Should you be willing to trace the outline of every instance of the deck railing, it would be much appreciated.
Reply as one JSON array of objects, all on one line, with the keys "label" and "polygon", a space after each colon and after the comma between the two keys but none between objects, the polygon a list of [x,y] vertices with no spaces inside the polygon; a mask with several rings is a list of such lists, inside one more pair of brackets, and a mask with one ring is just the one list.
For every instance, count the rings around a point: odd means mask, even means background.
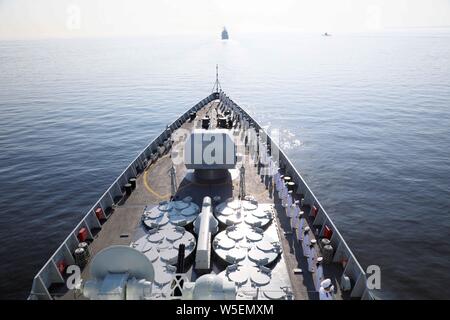
[{"label": "deck railing", "polygon": [[152,156],[157,157],[158,151],[158,147],[164,143],[169,137],[170,133],[180,127],[185,121],[189,119],[189,114],[200,109],[210,102],[218,97],[218,93],[212,93],[185,112],[174,121],[158,136],[141,151],[138,155],[118,177],[110,186],[106,191],[84,216],[55,252],[34,277],[32,287],[28,299],[51,300],[53,296],[49,289],[52,284],[60,284],[64,285],[65,279],[62,269],[58,266],[62,262],[66,265],[70,265],[75,263],[73,253],[79,244],[78,233],[82,227],[86,228],[89,239],[93,239],[93,234],[100,229],[102,225],[95,212],[97,208],[101,208],[107,220],[110,216],[113,208],[120,201],[124,194],[124,186],[130,178],[138,176],[152,160]]},{"label": "deck railing", "polygon": [[[341,234],[324,209],[308,185],[289,159],[270,135],[246,110],[239,106],[222,91],[218,97],[226,106],[235,110],[244,115],[254,126],[260,133],[263,132],[267,139],[265,142],[271,146],[272,154],[278,151],[280,167],[283,167],[287,175],[291,176],[297,186],[297,193],[304,195],[304,205],[308,206],[312,211],[315,206],[317,211],[313,223],[314,229],[319,229],[319,237],[323,236],[325,225],[332,230],[332,235],[330,239],[330,243],[334,249],[333,262],[340,263],[343,267],[343,274],[349,277],[352,283],[352,287],[350,297],[354,298],[369,299],[374,299],[371,293],[367,286],[367,279],[366,274],[343,238]],[[311,212],[305,212],[307,215]]]}]

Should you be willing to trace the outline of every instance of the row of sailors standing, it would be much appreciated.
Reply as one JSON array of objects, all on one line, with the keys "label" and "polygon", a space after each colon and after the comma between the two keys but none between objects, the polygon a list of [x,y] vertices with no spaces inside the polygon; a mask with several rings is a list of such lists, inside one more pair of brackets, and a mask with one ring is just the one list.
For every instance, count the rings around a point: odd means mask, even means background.
[{"label": "row of sailors standing", "polygon": [[[272,157],[268,155],[268,151],[266,145],[256,133],[258,144],[255,146],[250,146],[250,153],[253,159],[260,163],[265,164],[266,174],[272,176],[275,183],[275,187],[279,197],[282,201],[282,206],[286,209],[286,214],[290,219],[290,225],[293,231],[295,231],[297,239],[301,242],[303,254],[307,259],[309,272],[314,273],[314,282],[315,288],[319,295],[320,300],[333,300],[334,287],[329,279],[324,279],[322,261],[323,263],[323,257],[318,256],[315,247],[316,243],[316,239],[310,239],[310,228],[306,225],[304,212],[300,209],[303,205],[300,201],[294,200],[293,196],[294,192],[291,187],[295,185],[288,177],[281,175],[279,167]],[[243,126],[244,130],[249,128],[249,124],[244,117]],[[245,135],[246,148],[249,137]]]},{"label": "row of sailors standing", "polygon": [[316,239],[311,239],[310,234],[310,229],[306,224],[304,213],[301,209],[302,205],[299,200],[294,200],[293,195],[293,191],[288,186],[294,183],[290,181],[290,177],[285,177],[278,171],[274,174],[275,187],[278,193],[279,198],[282,200],[282,206],[286,209],[286,214],[290,219],[290,225],[292,229],[296,234],[297,240],[301,242],[303,254],[307,259],[309,272],[314,273],[314,283],[316,291],[319,292],[319,296],[320,300],[333,300],[333,295],[334,289],[330,279],[324,279],[322,261],[323,263],[323,257],[318,256],[315,247],[317,243]]}]

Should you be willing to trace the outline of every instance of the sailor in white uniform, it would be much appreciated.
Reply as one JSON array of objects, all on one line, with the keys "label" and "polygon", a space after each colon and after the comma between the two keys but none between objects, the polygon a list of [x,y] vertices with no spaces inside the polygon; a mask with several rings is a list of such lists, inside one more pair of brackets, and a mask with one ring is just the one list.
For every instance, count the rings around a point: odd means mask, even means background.
[{"label": "sailor in white uniform", "polygon": [[288,191],[287,200],[287,207],[289,207],[289,209],[292,205],[294,201],[293,200],[293,191],[291,190]]},{"label": "sailor in white uniform", "polygon": [[[302,231],[305,225],[304,212],[302,211],[300,211],[298,215],[299,224],[298,225],[298,229]],[[302,235],[300,234],[299,234],[300,236]]]},{"label": "sailor in white uniform", "polygon": [[321,286],[319,290],[319,299],[322,300],[334,300],[334,287],[332,284],[330,279],[326,279],[321,282]]},{"label": "sailor in white uniform", "polygon": [[278,192],[279,192],[281,185],[281,171],[280,173],[281,169],[279,168],[278,167],[274,176],[275,185],[277,193]]},{"label": "sailor in white uniform", "polygon": [[290,210],[292,210],[293,202],[292,197],[293,193],[292,191],[288,191],[287,199],[286,204],[285,210],[286,216],[290,218],[291,217],[293,212]]},{"label": "sailor in white uniform", "polygon": [[279,175],[277,176],[276,185],[276,190],[278,194],[279,198],[281,194],[282,182],[281,175]]},{"label": "sailor in white uniform", "polygon": [[284,208],[285,204],[285,198],[287,191],[287,190],[286,186],[283,180],[282,181],[280,192],[280,197],[282,201],[282,205]]},{"label": "sailor in white uniform", "polygon": [[319,291],[320,287],[321,287],[321,283],[324,279],[322,261],[323,263],[323,257],[318,257],[316,261],[315,280],[315,285],[316,291],[320,292]]},{"label": "sailor in white uniform", "polygon": [[264,143],[263,143],[260,138],[259,142],[260,159],[261,164],[266,164],[266,157],[267,155]]},{"label": "sailor in white uniform", "polygon": [[281,198],[282,200],[282,206],[286,208],[287,204],[288,196],[289,195],[288,192],[290,191],[288,191],[286,183],[283,183]]},{"label": "sailor in white uniform", "polygon": [[303,233],[302,244],[303,254],[306,258],[308,255],[309,248],[310,242],[309,233],[310,229],[309,227],[305,227]]},{"label": "sailor in white uniform", "polygon": [[296,203],[293,203],[290,208],[290,222],[291,228],[292,230],[296,229],[299,223],[298,216],[300,212],[300,211]]},{"label": "sailor in white uniform", "polygon": [[272,157],[271,155],[268,159],[269,162],[268,167],[268,173],[271,177],[272,175],[272,181],[276,181],[277,169]]},{"label": "sailor in white uniform", "polygon": [[281,175],[280,174],[280,179],[278,193],[279,198],[282,199],[283,197],[285,185],[284,186],[284,181],[283,177],[285,176]]},{"label": "sailor in white uniform", "polygon": [[297,214],[296,227],[296,236],[298,241],[301,241],[303,236],[304,219],[303,216],[304,215],[303,211],[299,211],[298,216]]},{"label": "sailor in white uniform", "polygon": [[313,271],[314,273],[314,266],[316,258],[316,252],[315,248],[316,240],[314,239],[313,238],[310,242],[307,258],[308,266],[308,271],[312,273]]}]

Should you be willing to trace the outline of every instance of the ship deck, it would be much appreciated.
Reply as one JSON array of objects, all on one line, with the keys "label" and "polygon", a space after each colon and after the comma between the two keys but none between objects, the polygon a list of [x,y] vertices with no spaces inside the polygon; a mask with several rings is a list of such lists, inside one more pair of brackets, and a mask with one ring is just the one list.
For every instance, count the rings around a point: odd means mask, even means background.
[{"label": "ship deck", "polygon": [[[170,151],[148,167],[137,177],[136,188],[129,197],[123,199],[113,208],[113,212],[109,218],[103,222],[102,228],[95,234],[89,246],[90,253],[92,257],[101,250],[112,245],[130,245],[142,226],[141,218],[145,207],[151,205],[155,205],[164,200],[170,200],[170,179],[169,170],[172,165]],[[282,260],[280,264],[288,277],[295,299],[318,299],[318,294],[315,290],[314,285],[313,275],[307,271],[307,260],[303,257],[301,245],[297,240],[291,229],[289,219],[284,212],[277,194],[258,172],[257,165],[245,161],[247,194],[254,196],[259,203],[273,204],[276,213],[272,223],[277,231],[282,244]],[[175,165],[178,184],[179,184],[177,195],[180,199],[188,195],[192,197],[194,202],[201,207],[203,198],[207,196],[220,196],[223,200],[232,197],[237,199],[239,191],[239,179],[229,180],[224,183],[211,185],[194,183],[185,178],[188,172],[183,164]],[[181,146],[176,134],[180,129],[189,130],[200,127],[200,119],[208,113],[212,119],[211,123],[215,123],[215,110],[219,103],[216,99],[198,111],[195,121],[187,121],[178,129],[172,135],[174,142],[172,150]],[[332,280],[336,291],[335,299],[344,299],[349,298],[341,294],[338,283],[342,273],[342,266],[335,264],[324,265],[324,276]],[[53,285],[48,289],[56,299],[85,299],[74,291],[65,289],[65,285]],[[89,279],[89,262],[82,272],[82,279]],[[223,267],[215,266],[216,272],[223,270]],[[192,278],[196,278],[191,269],[190,273]],[[243,153],[248,152],[244,149],[237,151]],[[303,269],[300,274],[297,269]],[[310,235],[314,239],[312,231]],[[307,208],[302,208],[307,212]]]}]

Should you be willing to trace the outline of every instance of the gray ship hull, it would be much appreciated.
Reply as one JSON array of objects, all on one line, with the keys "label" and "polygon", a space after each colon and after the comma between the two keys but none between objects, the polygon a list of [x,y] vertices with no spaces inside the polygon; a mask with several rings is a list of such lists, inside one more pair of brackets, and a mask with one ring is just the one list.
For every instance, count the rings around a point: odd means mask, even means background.
[{"label": "gray ship hull", "polygon": [[[320,240],[329,234],[329,243],[333,249],[330,262],[323,266],[325,277],[330,279],[335,286],[335,299],[372,299],[372,295],[366,284],[366,276],[362,268],[332,221],[300,174],[277,144],[251,116],[222,92],[214,92],[188,110],[172,123],[141,152],[112,184],[87,213],[34,278],[29,298],[34,300],[67,299],[82,299],[78,292],[67,287],[67,278],[66,267],[76,263],[73,253],[81,241],[86,241],[89,245],[89,251],[91,258],[105,248],[114,245],[133,246],[148,230],[142,220],[143,213],[156,207],[163,201],[171,197],[171,178],[168,173],[172,166],[170,154],[177,145],[176,135],[180,132],[189,132],[201,126],[200,121],[189,119],[194,111],[199,119],[217,109],[230,110],[252,125],[271,146],[271,153],[278,153],[281,174],[290,176],[295,184],[294,199],[299,199],[301,208],[306,216],[305,222],[311,229],[309,237],[318,241],[316,250],[321,255],[323,254]],[[262,290],[255,289],[256,279],[245,280],[245,284],[239,286],[237,299],[268,299],[272,298],[289,299],[318,299],[319,295],[317,291],[315,273],[307,271],[308,263],[302,252],[302,244],[297,237],[290,218],[286,214],[286,208],[275,189],[272,177],[264,174],[259,162],[245,164],[247,190],[257,202],[266,206],[272,213],[271,221],[263,232],[281,244],[281,253],[266,266],[272,275],[272,282]],[[228,176],[220,183],[200,183],[191,177],[192,173],[182,164],[176,165],[177,199],[191,197],[194,204],[200,207],[205,196],[225,198],[239,198],[239,180]],[[218,249],[213,251],[211,273],[226,276],[229,263]],[[195,281],[202,273],[194,268],[195,253],[187,258],[184,275],[188,281]],[[81,270],[83,279],[90,279],[90,260]],[[351,287],[342,292],[340,285],[344,274],[350,281]],[[136,187],[131,193],[125,186],[131,178],[136,178]],[[158,294],[157,299],[169,299],[173,298],[157,288],[153,291]],[[235,136],[239,137],[241,124],[233,131]],[[226,231],[227,226],[223,222],[219,228],[222,233]],[[86,240],[80,238],[80,229],[85,233]],[[186,230],[194,234],[191,227],[186,226]],[[239,153],[250,152],[244,147]],[[99,216],[99,210],[104,214]]]}]

